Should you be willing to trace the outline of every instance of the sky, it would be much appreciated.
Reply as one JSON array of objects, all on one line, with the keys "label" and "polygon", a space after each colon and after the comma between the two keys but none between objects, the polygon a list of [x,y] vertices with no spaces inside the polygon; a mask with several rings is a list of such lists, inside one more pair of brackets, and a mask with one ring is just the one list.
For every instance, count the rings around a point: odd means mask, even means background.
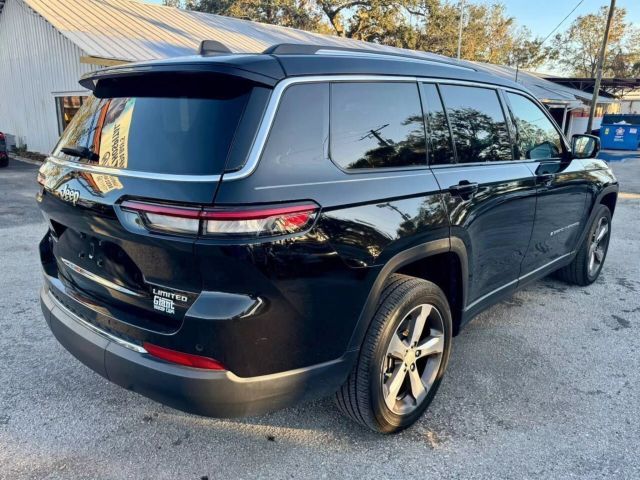
[{"label": "sky", "polygon": [[[535,36],[546,37],[579,2],[579,0],[501,0],[506,6],[509,15],[515,17],[519,25],[527,26]],[[597,11],[600,6],[609,5],[609,0],[584,0],[580,6],[567,18],[557,31],[561,31],[565,28],[578,16]],[[628,21],[640,27],[640,0],[617,0],[616,7],[626,7]],[[478,4],[485,3],[493,3],[489,0],[466,0],[466,2]],[[141,0],[147,3],[162,4],[162,0]]]}]

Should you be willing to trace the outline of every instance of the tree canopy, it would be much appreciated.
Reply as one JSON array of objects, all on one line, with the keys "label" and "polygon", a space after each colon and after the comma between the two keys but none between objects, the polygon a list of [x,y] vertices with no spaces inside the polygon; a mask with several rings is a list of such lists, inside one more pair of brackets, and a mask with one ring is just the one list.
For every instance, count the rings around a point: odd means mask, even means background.
[{"label": "tree canopy", "polygon": [[[602,6],[598,12],[580,16],[576,18],[566,31],[555,36],[553,46],[557,53],[555,63],[558,68],[572,75],[582,77],[593,77],[596,73],[598,58],[605,27],[608,10],[608,6]],[[604,76],[627,77],[635,77],[640,76],[640,31],[631,24],[626,21],[626,9],[616,7],[612,21],[603,69]]]},{"label": "tree canopy", "polygon": [[[453,0],[163,0],[166,5],[339,36],[410,49],[429,51],[453,57],[457,54],[460,3]],[[464,7],[461,58],[533,70],[543,64],[553,65],[568,74],[579,76],[593,76],[606,19],[607,7],[603,7],[596,13],[580,16],[562,33],[555,36],[552,41],[544,43],[542,38],[533,36],[529,29],[517,25],[515,18],[508,15],[504,4],[498,1],[491,3],[466,3]],[[626,10],[616,9],[605,66],[605,75],[630,76],[640,74],[640,32],[626,21]]]}]

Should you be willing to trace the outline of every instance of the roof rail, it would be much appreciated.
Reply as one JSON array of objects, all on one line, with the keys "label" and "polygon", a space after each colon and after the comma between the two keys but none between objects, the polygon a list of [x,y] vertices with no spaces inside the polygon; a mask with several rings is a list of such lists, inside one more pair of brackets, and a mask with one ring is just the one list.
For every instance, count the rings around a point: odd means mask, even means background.
[{"label": "roof rail", "polygon": [[198,51],[198,55],[207,55],[225,53],[232,53],[230,49],[219,41],[211,40],[203,40],[200,44]]},{"label": "roof rail", "polygon": [[455,68],[476,71],[476,69],[470,66],[456,64],[455,61],[447,61],[447,59],[431,58],[409,53],[377,50],[364,48],[347,47],[326,45],[300,44],[283,43],[273,45],[264,50],[262,54],[293,55],[334,54],[352,54],[358,56],[369,56],[398,57],[414,61],[432,63],[444,65]]}]

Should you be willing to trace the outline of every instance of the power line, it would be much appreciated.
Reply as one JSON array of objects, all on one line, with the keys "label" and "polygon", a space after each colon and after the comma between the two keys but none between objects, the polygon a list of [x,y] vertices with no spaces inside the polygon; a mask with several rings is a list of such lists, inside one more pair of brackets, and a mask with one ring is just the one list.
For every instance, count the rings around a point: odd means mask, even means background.
[{"label": "power line", "polygon": [[564,23],[567,19],[584,1],[585,0],[580,0],[572,10],[563,19],[544,39],[541,43],[541,45],[544,44],[547,39]]}]

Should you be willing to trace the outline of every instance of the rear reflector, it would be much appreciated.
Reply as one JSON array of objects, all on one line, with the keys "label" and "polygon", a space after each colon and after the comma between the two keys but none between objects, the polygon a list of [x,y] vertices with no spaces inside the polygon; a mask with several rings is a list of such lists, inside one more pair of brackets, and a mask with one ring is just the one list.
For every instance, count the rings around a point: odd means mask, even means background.
[{"label": "rear reflector", "polygon": [[292,234],[303,231],[312,225],[318,210],[318,205],[314,203],[297,204],[283,206],[209,209],[178,207],[134,201],[124,201],[121,206],[123,210],[137,212],[145,227],[153,231],[169,232],[195,235],[199,233],[208,236],[272,236]]},{"label": "rear reflector", "polygon": [[157,358],[176,364],[197,368],[222,371],[226,369],[221,363],[211,358],[180,352],[144,342],[143,345],[144,349],[151,355]]}]

